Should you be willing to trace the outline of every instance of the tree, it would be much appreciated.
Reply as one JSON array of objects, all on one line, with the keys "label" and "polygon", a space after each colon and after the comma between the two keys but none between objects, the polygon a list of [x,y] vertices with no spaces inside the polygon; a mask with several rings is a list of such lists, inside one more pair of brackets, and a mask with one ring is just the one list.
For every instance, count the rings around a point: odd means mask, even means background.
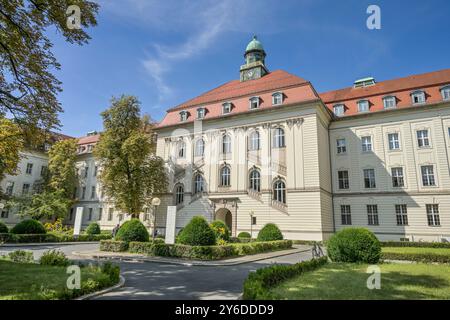
[{"label": "tree", "polygon": [[6,174],[14,175],[16,172],[17,166],[20,160],[20,151],[23,147],[23,141],[20,128],[16,124],[9,120],[5,118],[0,117],[0,182]]},{"label": "tree", "polygon": [[[45,34],[47,29],[51,27],[56,29],[68,42],[80,45],[87,43],[90,37],[83,29],[97,24],[96,17],[99,6],[94,2],[83,0],[0,0],[0,117],[7,116],[13,118],[22,130],[22,133],[37,142],[41,142],[43,134],[49,130],[59,126],[58,114],[62,109],[57,99],[57,95],[61,90],[61,84],[51,72],[60,67],[52,52],[52,43]],[[76,5],[80,10],[79,28],[68,27],[68,18],[73,17],[73,11],[67,9],[72,5]]]},{"label": "tree", "polygon": [[165,192],[167,188],[167,178],[162,159],[152,154],[155,149],[152,132],[152,125],[148,117],[140,118],[140,104],[136,97],[130,96],[122,96],[118,99],[114,98],[111,101],[111,107],[102,113],[104,130],[94,150],[94,155],[100,163],[102,169],[99,177],[105,193],[114,203],[115,207],[135,217],[142,211],[145,204],[156,194]]}]

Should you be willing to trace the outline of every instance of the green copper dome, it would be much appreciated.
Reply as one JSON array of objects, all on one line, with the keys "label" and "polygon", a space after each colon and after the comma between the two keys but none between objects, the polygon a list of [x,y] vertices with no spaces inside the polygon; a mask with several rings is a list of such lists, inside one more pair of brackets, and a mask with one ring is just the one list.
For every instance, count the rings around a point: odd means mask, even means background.
[{"label": "green copper dome", "polygon": [[257,50],[264,51],[264,49],[262,43],[259,41],[257,39],[256,34],[251,41],[249,43],[246,48],[246,52],[253,51],[253,50]]}]

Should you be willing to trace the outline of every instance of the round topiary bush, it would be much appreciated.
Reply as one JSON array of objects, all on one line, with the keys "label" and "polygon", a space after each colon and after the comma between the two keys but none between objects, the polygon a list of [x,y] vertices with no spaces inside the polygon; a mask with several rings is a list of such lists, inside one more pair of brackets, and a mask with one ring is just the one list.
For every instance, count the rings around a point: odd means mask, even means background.
[{"label": "round topiary bush", "polygon": [[214,245],[216,242],[216,237],[214,232],[207,222],[204,217],[200,216],[195,216],[184,228],[177,238],[178,243],[187,245],[198,246]]},{"label": "round topiary bush", "polygon": [[42,223],[36,220],[30,219],[26,220],[24,220],[20,222],[16,225],[10,230],[10,233],[17,234],[43,234],[47,233]]},{"label": "round topiary bush", "polygon": [[133,241],[142,242],[149,242],[149,234],[145,226],[137,219],[132,219],[125,222],[119,229],[115,237],[115,240],[129,242]]},{"label": "round topiary bush", "polygon": [[89,235],[93,235],[100,234],[101,232],[99,224],[96,222],[91,222],[87,228],[86,227],[85,233]]},{"label": "round topiary bush", "polygon": [[267,223],[259,232],[257,238],[258,241],[270,241],[283,240],[283,236],[277,225],[276,225],[272,223]]},{"label": "round topiary bush", "polygon": [[327,253],[331,260],[335,262],[360,262],[373,264],[379,261],[381,254],[381,246],[379,241],[373,233],[367,229],[363,228],[346,228],[333,235],[327,242]]},{"label": "round topiary bush", "polygon": [[217,240],[222,239],[220,240],[229,241],[230,239],[230,232],[227,226],[223,221],[219,220],[214,220],[210,225],[214,232]]},{"label": "round topiary bush", "polygon": [[250,233],[246,232],[241,232],[238,234],[238,238],[251,238],[251,237]]},{"label": "round topiary bush", "polygon": [[0,223],[0,233],[8,233],[8,228],[1,220]]}]

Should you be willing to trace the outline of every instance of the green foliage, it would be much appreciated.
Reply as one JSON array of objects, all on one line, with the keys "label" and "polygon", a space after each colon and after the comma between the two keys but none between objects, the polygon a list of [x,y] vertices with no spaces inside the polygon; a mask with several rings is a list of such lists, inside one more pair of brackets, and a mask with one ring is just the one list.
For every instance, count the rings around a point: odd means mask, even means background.
[{"label": "green foliage", "polygon": [[149,241],[149,234],[146,228],[139,219],[132,219],[125,222],[119,229],[115,237],[115,240],[129,242],[133,241],[137,241],[144,242]]},{"label": "green foliage", "polygon": [[260,269],[255,272],[252,272],[244,282],[243,295],[243,300],[271,299],[268,292],[270,288],[284,281],[305,273],[305,272],[312,271],[326,264],[327,262],[327,257],[322,257],[320,258],[302,262],[292,265],[276,265]]},{"label": "green foliage", "polygon": [[[0,181],[4,179],[5,174],[13,175],[17,173],[17,166],[20,160],[20,152],[24,144],[23,139],[21,136],[21,131],[19,126],[11,121],[3,117],[2,111],[1,101],[1,97],[0,99],[0,168]],[[0,200],[1,198],[1,189],[0,191]]]},{"label": "green foliage", "polygon": [[148,204],[154,193],[164,193],[167,188],[167,178],[164,166],[164,162],[161,158],[151,155],[156,146],[152,137],[152,130],[153,124],[140,117],[140,104],[136,97],[130,96],[122,96],[118,99],[112,98],[111,107],[102,113],[104,129],[94,151],[95,156],[101,164],[103,169],[99,177],[106,195],[113,199],[115,207],[136,217],[141,213],[144,205]]},{"label": "green foliage", "polygon": [[283,240],[283,236],[277,225],[276,225],[272,223],[267,223],[259,232],[257,238],[258,241],[268,241]]},{"label": "green foliage", "polygon": [[181,244],[189,245],[194,246],[203,246],[214,245],[216,242],[216,236],[212,228],[208,224],[204,217],[200,216],[194,216],[191,220],[184,228],[182,232],[178,236],[177,242]]},{"label": "green foliage", "polygon": [[112,238],[111,234],[106,234],[92,235],[82,234],[76,237],[71,234],[67,234],[55,233],[51,232],[46,234],[26,234],[0,233],[0,242],[11,243],[38,243],[61,242],[74,242],[97,241],[110,239]]},{"label": "green foliage", "polygon": [[230,232],[227,226],[223,221],[219,220],[214,220],[210,225],[215,234],[216,238],[217,241],[221,240],[225,241],[229,241],[230,237]]},{"label": "green foliage", "polygon": [[28,219],[20,222],[13,227],[10,231],[10,233],[17,234],[45,234],[46,232],[45,228],[44,227],[41,222],[38,221],[33,219]]},{"label": "green foliage", "polygon": [[117,284],[115,283],[119,282],[120,276],[120,267],[111,263],[112,262],[106,262],[102,265],[101,269],[102,273],[103,273],[109,276],[109,281],[110,279],[111,284]]},{"label": "green foliage", "polygon": [[74,189],[77,185],[78,177],[76,169],[77,153],[77,149],[78,147],[76,139],[67,139],[59,141],[52,145],[52,146],[48,153],[49,157],[48,167],[49,175],[49,187],[51,191],[58,193],[61,198],[67,200],[72,199]]},{"label": "green foliage", "polygon": [[49,250],[45,252],[44,252],[40,259],[39,258],[39,263],[42,265],[57,266],[68,266],[70,263],[69,259],[67,258],[63,252],[55,250]]},{"label": "green foliage", "polygon": [[405,260],[428,263],[450,263],[450,248],[443,248],[417,247],[382,247],[382,260]]},{"label": "green foliage", "polygon": [[123,241],[107,240],[101,240],[100,243],[100,251],[119,252],[123,252],[128,250],[128,246],[129,246],[128,242]]},{"label": "green foliage", "polygon": [[8,256],[9,260],[10,260],[17,263],[32,263],[34,262],[33,253],[30,251],[21,250],[18,250],[8,253]]},{"label": "green foliage", "polygon": [[91,222],[87,228],[86,227],[85,233],[89,235],[100,234],[101,232],[99,224],[96,222]]},{"label": "green foliage", "polygon": [[434,248],[450,248],[450,243],[448,242],[418,242],[402,241],[396,242],[398,241],[387,241],[383,242],[380,242],[382,247],[413,247]]},{"label": "green foliage", "polygon": [[238,234],[238,238],[251,238],[251,237],[250,233],[246,232],[241,232]]},{"label": "green foliage", "polygon": [[1,220],[0,223],[0,233],[8,233],[8,228],[5,223],[4,224]]},{"label": "green foliage", "polygon": [[346,228],[333,235],[327,242],[327,252],[331,260],[335,262],[362,262],[374,264],[379,261],[381,254],[381,246],[379,241],[373,233],[367,229],[363,228]]}]

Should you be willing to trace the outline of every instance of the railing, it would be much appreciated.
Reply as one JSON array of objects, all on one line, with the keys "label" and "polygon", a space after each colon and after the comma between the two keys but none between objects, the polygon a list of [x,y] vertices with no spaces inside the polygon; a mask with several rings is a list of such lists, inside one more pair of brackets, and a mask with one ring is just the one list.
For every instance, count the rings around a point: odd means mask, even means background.
[{"label": "railing", "polygon": [[262,203],[263,202],[262,200],[261,193],[252,189],[247,189],[247,193],[249,196],[250,197]]},{"label": "railing", "polygon": [[287,214],[288,213],[288,209],[287,205],[278,201],[272,200],[271,205],[273,208],[278,210],[282,212]]},{"label": "railing", "polygon": [[273,161],[271,166],[273,171],[274,171],[282,175],[286,176],[287,174],[287,169],[286,165],[274,162]]},{"label": "railing", "polygon": [[248,152],[248,160],[252,162],[257,165],[261,165],[261,156],[260,158],[259,154],[255,154],[250,152]]},{"label": "railing", "polygon": [[201,158],[194,162],[194,166],[197,168],[198,168],[202,167],[205,163],[203,156],[202,158]]}]

